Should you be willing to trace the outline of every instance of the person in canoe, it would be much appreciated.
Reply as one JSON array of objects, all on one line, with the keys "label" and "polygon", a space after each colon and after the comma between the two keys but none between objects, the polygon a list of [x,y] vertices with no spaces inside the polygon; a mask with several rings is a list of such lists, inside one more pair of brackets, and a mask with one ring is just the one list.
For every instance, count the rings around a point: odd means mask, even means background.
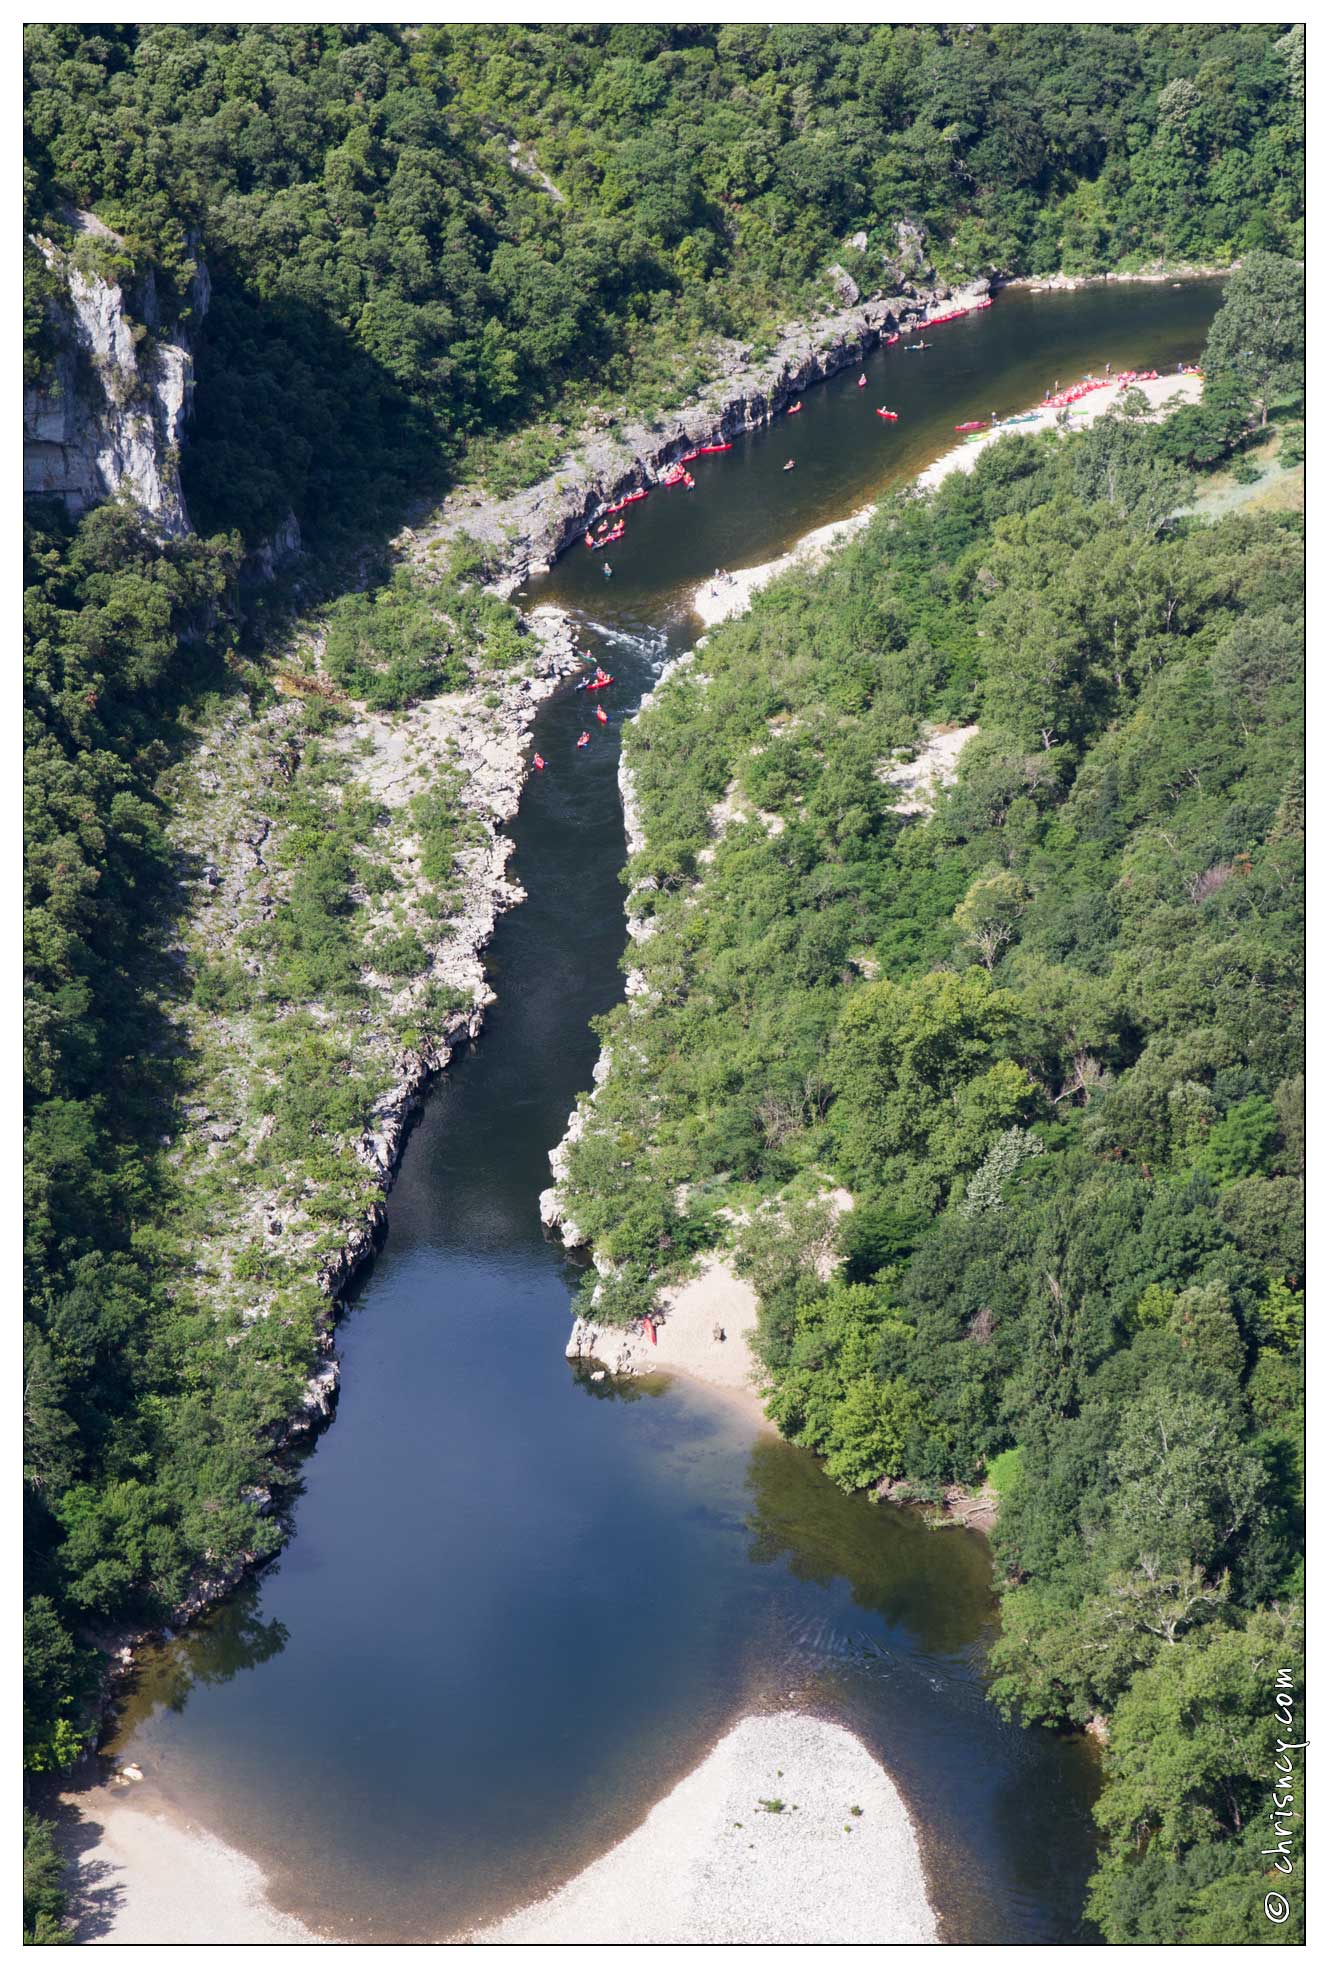
[{"label": "person in canoe", "polygon": [[800,413],[803,406],[801,402],[796,402],[787,409],[787,414],[791,415]]},{"label": "person in canoe", "polygon": [[858,380],[857,387],[862,388],[866,388],[866,377],[861,374]]},{"label": "person in canoe", "polygon": [[583,731],[576,742],[577,749],[585,748],[589,743],[589,732]]},{"label": "person in canoe", "polygon": [[603,706],[597,704],[595,708],[595,714],[598,721],[603,724],[607,724],[608,720]]},{"label": "person in canoe", "polygon": [[533,755],[533,764],[537,770],[543,770],[546,763],[542,756],[536,751]]},{"label": "person in canoe", "polygon": [[782,468],[785,473],[795,468],[795,460],[791,458],[786,462]]}]

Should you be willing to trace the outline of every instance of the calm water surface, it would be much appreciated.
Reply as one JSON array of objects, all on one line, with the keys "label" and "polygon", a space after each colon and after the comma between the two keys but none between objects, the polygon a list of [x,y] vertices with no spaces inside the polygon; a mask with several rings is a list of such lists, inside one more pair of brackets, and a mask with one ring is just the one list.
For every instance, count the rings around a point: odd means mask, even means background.
[{"label": "calm water surface", "polygon": [[[553,1887],[628,1831],[742,1712],[797,1699],[858,1731],[903,1787],[920,1825],[935,1900],[951,1940],[1073,1940],[1090,1859],[1093,1764],[1084,1748],[1004,1725],[984,1699],[983,1665],[994,1617],[986,1543],[837,1493],[808,1456],[759,1431],[732,1405],[684,1383],[595,1385],[562,1357],[576,1270],[538,1224],[548,1156],[598,1051],[588,1023],[621,995],[623,829],[616,790],[617,728],[665,659],[695,637],[685,595],[715,568],[760,561],[916,472],[951,442],[956,421],[1023,408],[1092,365],[1171,367],[1200,350],[1218,288],[1199,284],[1001,298],[991,311],[935,331],[927,354],[876,353],[863,391],[851,372],[808,394],[803,413],[696,467],[696,492],[657,492],[633,510],[606,582],[597,556],[575,549],[528,595],[582,612],[595,650],[617,676],[609,727],[577,754],[586,701],[565,693],[542,709],[533,737],[551,767],[530,781],[515,828],[514,870],[530,900],[502,921],[488,956],[497,998],[481,1044],[440,1082],[412,1139],[390,1205],[390,1234],[338,1334],[344,1386],[338,1420],[307,1463],[291,1546],[244,1596],[151,1659],[113,1749],[140,1761],[155,1791],[261,1861],[276,1900],[331,1935],[354,1940],[444,1939]],[[903,413],[894,427],[871,414],[879,402]]]}]

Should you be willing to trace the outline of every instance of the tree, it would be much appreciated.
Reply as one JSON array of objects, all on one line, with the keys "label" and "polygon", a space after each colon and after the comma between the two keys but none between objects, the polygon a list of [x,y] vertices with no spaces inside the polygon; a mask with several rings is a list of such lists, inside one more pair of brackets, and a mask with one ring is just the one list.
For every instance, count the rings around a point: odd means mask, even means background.
[{"label": "tree", "polygon": [[848,1004],[831,1054],[830,1077],[838,1099],[833,1115],[846,1168],[880,1187],[890,1167],[907,1156],[913,1162],[912,1179],[919,1185],[973,1170],[996,1135],[1019,1119],[1031,1104],[1034,1089],[1023,1067],[993,1058],[1014,1032],[1016,1000],[993,986],[981,970],[959,974],[935,972],[903,986],[884,980],[866,985]]},{"label": "tree", "polygon": [[26,1945],[61,1945],[73,1942],[76,1936],[63,1923],[66,1901],[61,1884],[65,1862],[55,1846],[51,1825],[25,1808],[23,1816],[23,1940]]},{"label": "tree", "polygon": [[1027,905],[1029,893],[1026,884],[1018,877],[1005,870],[993,869],[975,878],[953,915],[966,947],[973,949],[990,975],[1006,947],[1017,935],[1019,920]]},{"label": "tree", "polygon": [[1266,425],[1270,403],[1276,398],[1300,399],[1304,393],[1305,310],[1303,269],[1295,262],[1267,252],[1253,252],[1230,279],[1206,341],[1204,360],[1206,372],[1231,374],[1242,382],[1259,413],[1261,426]]},{"label": "tree", "polygon": [[[1252,1614],[1240,1628],[1206,1627],[1181,1647],[1165,1648],[1122,1697],[1114,1714],[1105,1764],[1107,1783],[1094,1815],[1114,1841],[1091,1884],[1089,1911],[1111,1943],[1156,1938],[1148,1906],[1162,1886],[1156,1859],[1168,1867],[1183,1865],[1194,1851],[1216,1843],[1223,1862],[1191,1875],[1189,1901],[1214,1908],[1216,1880],[1229,1870],[1243,1881],[1241,1928],[1225,1939],[1296,1939],[1300,1929],[1300,1750],[1280,1750],[1301,1735],[1292,1719],[1299,1713],[1300,1623],[1296,1613],[1273,1609]],[[1297,1829],[1286,1845],[1295,1858],[1290,1874],[1273,1869],[1268,1853],[1279,1841],[1268,1812],[1279,1796],[1290,1800],[1283,1823]],[[1271,1886],[1278,1886],[1297,1912],[1293,1921],[1272,1936],[1259,1911]],[[1279,1791],[1280,1759],[1295,1776],[1286,1791]],[[1289,1700],[1284,1711],[1274,1702],[1285,1675]],[[1145,1886],[1142,1904],[1130,1890]],[[1149,1868],[1143,1883],[1135,1874],[1139,1867]],[[1179,1932],[1198,1940],[1189,1924]]]}]

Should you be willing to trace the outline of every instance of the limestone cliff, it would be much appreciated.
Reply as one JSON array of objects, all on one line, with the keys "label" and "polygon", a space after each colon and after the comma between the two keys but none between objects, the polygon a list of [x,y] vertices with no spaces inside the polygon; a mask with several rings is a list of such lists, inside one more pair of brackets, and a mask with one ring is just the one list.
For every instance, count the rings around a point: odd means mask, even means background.
[{"label": "limestone cliff", "polygon": [[[179,477],[179,454],[193,390],[193,356],[181,326],[163,320],[152,272],[125,286],[79,267],[74,257],[46,238],[34,241],[57,281],[58,293],[46,303],[53,357],[41,381],[24,392],[24,494],[58,496],[74,515],[119,494],[133,499],[163,536],[177,537],[191,530]],[[190,288],[190,314],[196,322],[205,313],[210,290],[206,269],[200,264]],[[89,215],[77,215],[81,232],[115,239]]]}]

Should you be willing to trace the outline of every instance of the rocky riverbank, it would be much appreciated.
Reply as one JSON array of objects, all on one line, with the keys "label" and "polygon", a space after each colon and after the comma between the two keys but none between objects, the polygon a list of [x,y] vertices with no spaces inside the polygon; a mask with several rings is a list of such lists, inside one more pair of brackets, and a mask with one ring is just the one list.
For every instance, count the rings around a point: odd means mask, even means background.
[{"label": "rocky riverbank", "polygon": [[1023,288],[1035,292],[1074,292],[1093,285],[1108,284],[1145,284],[1158,285],[1205,278],[1226,278],[1238,269],[1242,262],[1237,261],[1225,266],[1204,265],[1158,266],[1146,269],[1075,275],[1059,272],[1048,275],[1029,275],[1000,278],[993,283],[994,291]]},{"label": "rocky riverbank", "polygon": [[[311,738],[301,706],[317,676],[317,646],[276,674],[278,695],[264,705],[232,698],[168,787],[185,906],[167,954],[177,976],[226,976],[255,988],[248,1002],[212,1007],[197,994],[172,998],[169,1014],[188,1079],[169,1153],[191,1208],[198,1199],[191,1289],[236,1344],[260,1321],[287,1322],[300,1295],[317,1288],[317,1362],[296,1405],[272,1430],[272,1478],[253,1496],[260,1518],[281,1518],[293,1453],[333,1418],[340,1385],[334,1335],[344,1293],[382,1239],[388,1193],[427,1086],[481,1030],[492,996],[482,960],[499,914],[525,898],[505,870],[513,844],[505,828],[516,813],[527,768],[529,729],[543,700],[582,664],[564,613],[545,608],[528,618],[525,659],[509,673],[479,675],[466,690],[381,715],[361,708],[326,734]],[[408,982],[367,969],[358,1003],[291,1006],[284,1021],[263,1013],[262,988],[273,951],[265,931],[289,897],[304,849],[278,798],[312,761],[314,744],[341,800],[372,802],[383,895],[357,897],[365,925],[418,935],[428,950],[428,969]],[[321,1142],[308,1167],[270,1149],[283,1102],[296,1096],[282,1033],[298,1022],[315,1063],[344,1060],[365,1091],[355,1127]],[[452,788],[461,819],[448,916],[438,922],[423,865],[416,802],[442,782]],[[170,1618],[179,1627],[228,1594],[261,1555],[251,1551],[227,1566],[201,1569]],[[108,1709],[150,1632],[99,1635],[106,1661]]]},{"label": "rocky riverbank", "polygon": [[759,355],[747,344],[726,340],[716,348],[713,379],[696,399],[669,417],[620,424],[609,415],[576,433],[557,469],[529,488],[502,499],[467,489],[452,494],[429,520],[402,536],[400,545],[415,554],[466,535],[486,551],[496,583],[510,595],[532,574],[544,572],[603,506],[654,480],[680,454],[713,438],[728,439],[769,422],[810,387],[858,361],[892,333],[920,325],[949,308],[972,309],[988,296],[990,282],[985,277],[965,286],[904,287],[900,292],[854,303],[813,321],[787,325],[770,354]]}]

